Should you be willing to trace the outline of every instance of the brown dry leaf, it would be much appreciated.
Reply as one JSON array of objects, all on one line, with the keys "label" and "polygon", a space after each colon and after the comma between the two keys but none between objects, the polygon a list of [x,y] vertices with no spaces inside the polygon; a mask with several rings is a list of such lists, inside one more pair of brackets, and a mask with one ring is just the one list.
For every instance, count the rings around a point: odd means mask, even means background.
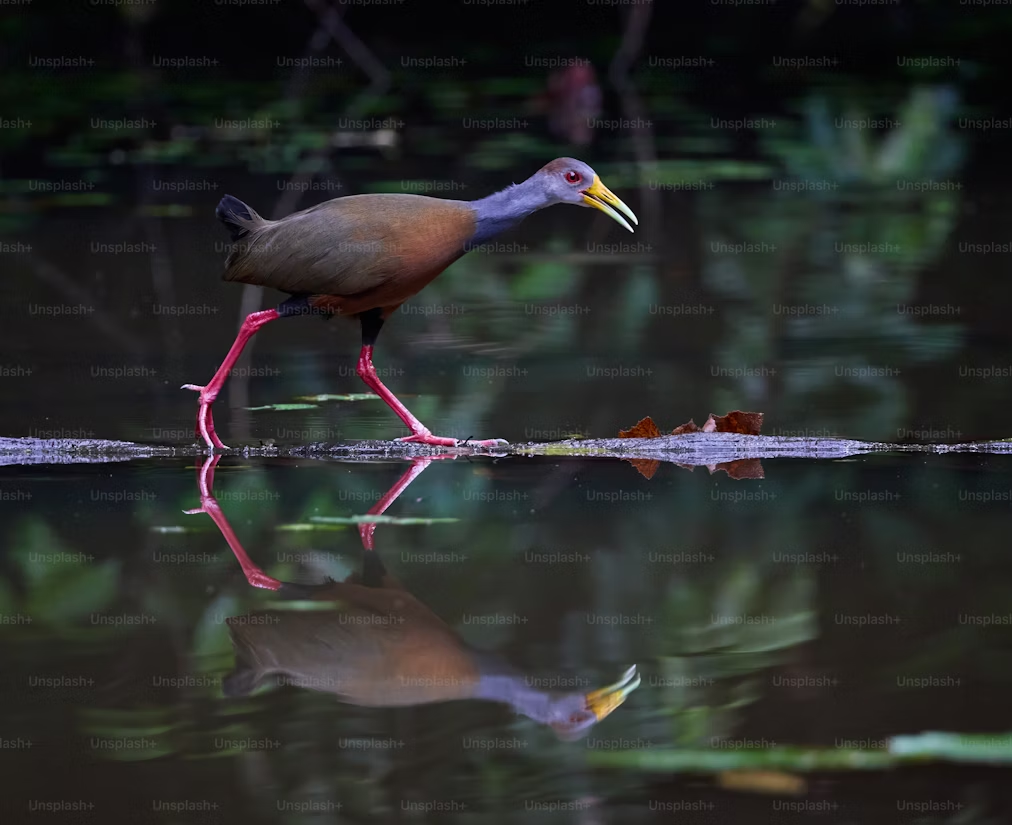
[{"label": "brown dry leaf", "polygon": [[[764,414],[760,413],[735,410],[720,417],[711,413],[701,428],[696,425],[693,419],[675,428],[670,434],[675,435],[699,432],[721,432],[752,435],[760,435]],[[650,416],[642,419],[630,429],[620,431],[619,438],[652,438],[661,436],[659,429]]]},{"label": "brown dry leaf", "polygon": [[[692,419],[674,429],[671,434],[676,435],[699,432],[725,432],[741,434],[758,435],[762,425],[763,414],[736,410],[722,416],[709,415],[702,428],[698,427]],[[724,471],[733,479],[764,479],[764,471],[758,459],[749,459],[722,463],[708,466],[711,474],[720,470]],[[642,419],[629,429],[620,431],[619,438],[656,438],[661,436],[661,432],[650,416]],[[653,477],[659,466],[659,461],[648,459],[626,459],[648,480]],[[678,465],[692,470],[691,465]]]},{"label": "brown dry leaf", "polygon": [[660,431],[650,416],[646,416],[631,428],[627,430],[620,431],[619,438],[655,438],[661,435]]},{"label": "brown dry leaf", "polygon": [[[723,416],[715,416],[711,413],[707,423],[714,422],[716,431],[752,435],[759,435],[762,426],[764,413],[746,412],[735,410]],[[709,431],[704,425],[704,431]]]},{"label": "brown dry leaf", "polygon": [[786,794],[797,795],[804,793],[807,788],[806,780],[800,776],[779,771],[767,770],[732,770],[721,772],[718,776],[718,783],[721,787],[732,790],[782,795]]},{"label": "brown dry leaf", "polygon": [[710,467],[711,474],[718,471],[725,471],[731,479],[739,480],[746,479],[764,479],[764,471],[760,459],[753,458],[751,459],[741,459],[717,464]]},{"label": "brown dry leaf", "polygon": [[660,460],[644,459],[626,459],[643,477],[649,480],[653,477],[660,465]]}]

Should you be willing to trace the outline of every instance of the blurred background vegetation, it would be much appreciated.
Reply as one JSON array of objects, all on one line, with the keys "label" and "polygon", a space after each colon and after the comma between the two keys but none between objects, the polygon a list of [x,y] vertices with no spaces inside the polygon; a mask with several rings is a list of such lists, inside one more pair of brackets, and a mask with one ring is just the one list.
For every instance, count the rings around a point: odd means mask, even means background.
[{"label": "blurred background vegetation", "polygon": [[[1002,83],[1011,10],[933,3],[864,7],[811,2],[765,6],[583,5],[461,8],[460,29],[440,32],[420,6],[218,5],[156,2],[138,5],[79,7],[57,28],[43,11],[27,7],[5,17],[4,115],[0,226],[8,243],[2,305],[10,336],[9,360],[36,369],[21,407],[3,412],[3,431],[24,435],[48,415],[47,429],[151,441],[187,441],[193,399],[175,388],[213,372],[244,314],[281,298],[219,282],[227,239],[212,217],[216,200],[229,191],[275,217],[340,194],[406,190],[471,200],[526,177],[550,158],[571,153],[593,164],[643,217],[635,237],[577,210],[549,209],[502,238],[502,250],[468,255],[410,303],[385,332],[376,359],[395,390],[411,394],[419,416],[441,430],[521,439],[581,430],[604,436],[646,413],[678,422],[731,406],[761,408],[781,432],[817,432],[893,440],[917,432],[952,440],[1005,436],[1001,398],[1008,378],[974,379],[960,370],[1008,363],[1006,254],[974,254],[966,244],[1006,242],[1008,103]],[[274,328],[253,343],[251,378],[240,377],[218,406],[243,407],[290,401],[302,393],[357,391],[355,325],[299,323]],[[282,418],[234,414],[232,433],[250,440],[319,431],[334,439],[393,435],[389,414],[371,406]],[[119,380],[92,374],[95,364],[154,370]],[[88,306],[87,313],[57,317],[27,310],[34,305]],[[53,378],[78,402],[55,413]],[[45,61],[80,58],[94,65],[52,69]],[[110,403],[123,403],[131,414],[108,419]],[[809,69],[784,66],[793,59],[826,63]],[[597,369],[623,368],[627,377],[604,377]]]}]

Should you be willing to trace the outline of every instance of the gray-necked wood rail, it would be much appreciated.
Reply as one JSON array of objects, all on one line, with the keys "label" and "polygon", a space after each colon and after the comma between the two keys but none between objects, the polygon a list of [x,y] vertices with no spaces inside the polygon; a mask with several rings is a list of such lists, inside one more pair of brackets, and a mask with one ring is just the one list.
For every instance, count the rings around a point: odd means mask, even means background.
[{"label": "gray-necked wood rail", "polygon": [[[215,432],[210,407],[248,340],[265,324],[279,318],[308,314],[343,315],[360,319],[363,342],[356,373],[402,420],[412,434],[399,440],[442,446],[457,446],[458,439],[435,436],[379,380],[371,357],[382,324],[402,303],[420,291],[462,255],[518,223],[533,212],[560,202],[600,209],[630,231],[638,219],[586,163],[570,158],[560,158],[549,163],[525,181],[473,202],[406,194],[364,194],[330,200],[276,221],[265,220],[244,202],[226,194],[215,211],[235,242],[226,262],[224,280],[275,288],[291,296],[276,308],[252,313],[243,322],[236,339],[217,372],[206,385],[182,385],[200,393],[197,429],[209,448],[226,448]],[[502,438],[468,442],[477,446],[493,446],[504,443]]]},{"label": "gray-necked wood rail", "polygon": [[[342,581],[311,585],[282,582],[266,574],[247,556],[212,494],[214,468],[220,456],[205,461],[199,476],[202,507],[191,512],[206,512],[217,524],[252,585],[276,591],[281,597],[317,601],[321,610],[263,610],[226,620],[236,654],[235,670],[223,681],[223,691],[230,696],[245,695],[269,680],[330,693],[349,704],[377,707],[406,706],[467,699],[499,702],[532,719],[550,726],[561,739],[576,739],[617,708],[641,682],[633,665],[617,683],[587,693],[547,691],[496,655],[470,647],[456,633],[389,574],[372,545],[374,524],[360,526],[364,552],[362,572]],[[419,458],[369,513],[379,515],[432,460]]]}]

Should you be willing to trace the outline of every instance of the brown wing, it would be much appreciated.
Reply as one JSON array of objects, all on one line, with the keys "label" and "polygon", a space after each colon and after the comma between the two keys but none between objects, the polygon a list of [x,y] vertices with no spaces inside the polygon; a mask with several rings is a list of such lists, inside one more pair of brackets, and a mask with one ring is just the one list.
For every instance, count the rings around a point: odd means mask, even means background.
[{"label": "brown wing", "polygon": [[343,297],[343,312],[359,312],[377,306],[395,306],[417,292],[465,252],[464,245],[474,235],[475,217],[472,208],[465,202],[402,194],[355,195],[334,199],[270,223],[238,243],[226,262],[225,280],[271,287],[294,294],[325,295]]}]

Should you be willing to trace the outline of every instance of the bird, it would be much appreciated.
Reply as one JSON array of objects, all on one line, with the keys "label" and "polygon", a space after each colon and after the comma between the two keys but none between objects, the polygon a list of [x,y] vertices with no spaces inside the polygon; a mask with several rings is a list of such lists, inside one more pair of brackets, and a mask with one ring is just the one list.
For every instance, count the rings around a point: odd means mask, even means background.
[{"label": "bird", "polygon": [[330,581],[319,584],[278,583],[277,596],[314,602],[313,610],[272,609],[226,618],[235,657],[235,667],[222,681],[222,693],[229,698],[247,695],[263,684],[286,685],[334,694],[344,703],[368,707],[396,707],[464,700],[482,700],[500,703],[550,728],[562,741],[576,740],[620,706],[641,681],[634,664],[612,685],[587,692],[549,690],[541,685],[566,684],[567,679],[538,679],[522,673],[496,654],[471,647],[386,570],[375,549],[364,553],[362,570],[342,582]]},{"label": "bird", "polygon": [[[420,291],[460,257],[516,225],[533,212],[561,202],[600,210],[631,232],[638,219],[630,208],[605,186],[591,166],[572,158],[557,158],[523,181],[474,202],[398,193],[360,194],[335,198],[277,220],[267,220],[238,198],[226,194],[216,208],[216,216],[229,232],[233,244],[225,263],[224,280],[276,289],[290,296],[275,308],[254,312],[246,317],[233,344],[213,377],[204,385],[184,384],[182,388],[200,393],[196,429],[209,450],[228,449],[215,431],[211,407],[248,340],[265,325],[280,318],[305,315],[342,316],[359,319],[362,344],[356,371],[365,384],[391,408],[412,433],[398,441],[448,447],[459,446],[459,439],[433,435],[379,379],[373,361],[373,349],[383,324],[400,305]],[[466,440],[474,447],[494,447],[507,443],[502,439]]]}]

